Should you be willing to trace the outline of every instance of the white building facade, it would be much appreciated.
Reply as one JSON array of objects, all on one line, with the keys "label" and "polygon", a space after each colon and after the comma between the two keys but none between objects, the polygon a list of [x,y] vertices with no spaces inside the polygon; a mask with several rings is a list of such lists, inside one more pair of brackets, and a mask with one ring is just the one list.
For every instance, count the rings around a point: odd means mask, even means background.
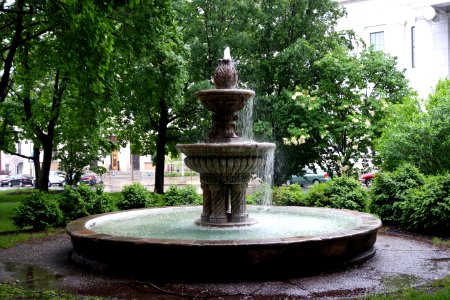
[{"label": "white building facade", "polygon": [[450,1],[434,0],[339,0],[340,4],[346,9],[348,15],[340,20],[337,30],[350,29],[354,30],[358,37],[363,39],[367,45],[373,45],[376,50],[381,50],[398,58],[398,68],[406,70],[406,75],[412,86],[418,93],[421,98],[426,98],[433,90],[439,79],[449,78],[450,72]]}]

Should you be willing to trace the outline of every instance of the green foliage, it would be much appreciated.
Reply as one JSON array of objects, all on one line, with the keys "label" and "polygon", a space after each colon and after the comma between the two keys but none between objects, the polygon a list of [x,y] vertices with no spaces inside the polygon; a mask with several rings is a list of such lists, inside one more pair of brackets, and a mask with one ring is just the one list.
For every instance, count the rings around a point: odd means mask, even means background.
[{"label": "green foliage", "polygon": [[164,194],[165,203],[167,206],[188,205],[198,205],[202,203],[202,197],[197,191],[195,186],[191,185],[185,185],[187,186],[180,187],[174,186],[170,186],[169,190]]},{"label": "green foliage", "polygon": [[450,84],[450,80],[440,80],[437,85],[434,93],[430,95],[424,110],[422,101],[414,98],[406,98],[405,101],[391,108],[389,114],[384,121],[386,125],[381,136],[376,142],[377,159],[382,165],[383,169],[390,171],[397,169],[402,164],[407,163],[414,164],[423,174],[443,174],[450,171],[450,131],[450,94],[448,87]]},{"label": "green foliage", "polygon": [[400,204],[402,211],[400,222],[402,227],[417,232],[422,232],[436,234],[448,234],[450,231],[450,174],[444,175],[432,176],[426,177],[426,183],[422,186],[409,190],[405,197],[405,201]]},{"label": "green foliage", "polygon": [[367,211],[368,201],[368,196],[366,192],[359,182],[353,178],[345,176],[340,177],[336,177],[328,182],[311,186],[305,196],[305,201],[309,206],[326,207],[363,211]]},{"label": "green foliage", "polygon": [[273,198],[272,203],[273,205],[284,206],[296,205],[300,206],[304,206],[306,205],[304,193],[305,194],[300,185],[296,184],[292,184],[288,186],[273,187]]},{"label": "green foliage", "polygon": [[102,187],[97,186],[95,192],[87,185],[82,184],[75,188],[70,186],[66,186],[62,195],[59,201],[59,206],[64,216],[64,222],[66,222],[90,215],[108,212],[113,210],[113,205],[111,197],[103,191]]},{"label": "green foliage", "polygon": [[423,185],[425,181],[423,176],[416,167],[406,163],[394,172],[381,172],[376,176],[370,191],[371,196],[370,211],[375,214],[376,214],[385,222],[397,222],[401,219],[403,208],[401,204],[407,198],[405,198],[410,189],[419,187]]},{"label": "green foliage", "polygon": [[47,227],[59,224],[62,216],[59,208],[57,202],[49,198],[47,193],[38,191],[34,191],[26,197],[16,210],[16,214],[13,218],[14,224],[19,228],[23,228],[30,225],[35,230],[41,230]]},{"label": "green foliage", "polygon": [[59,206],[64,216],[64,222],[68,223],[67,222],[89,215],[87,208],[86,202],[77,190],[68,185],[66,185],[63,193],[59,201]]},{"label": "green foliage", "polygon": [[136,182],[131,184],[124,186],[121,192],[121,195],[116,205],[121,210],[140,208],[148,207],[150,196],[150,192],[141,184]]}]

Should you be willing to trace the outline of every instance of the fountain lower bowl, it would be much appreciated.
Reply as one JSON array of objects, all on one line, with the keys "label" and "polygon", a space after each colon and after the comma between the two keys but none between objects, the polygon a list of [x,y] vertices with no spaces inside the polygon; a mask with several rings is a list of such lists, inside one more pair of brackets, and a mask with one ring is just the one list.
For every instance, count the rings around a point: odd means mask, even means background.
[{"label": "fountain lower bowl", "polygon": [[[174,278],[193,279],[197,278],[237,279],[278,278],[319,272],[365,261],[375,254],[374,245],[381,221],[369,214],[354,211],[323,208],[291,207],[274,207],[268,214],[253,207],[248,208],[253,217],[259,220],[257,225],[233,228],[206,228],[194,225],[194,216],[200,213],[202,207],[172,207],[135,210],[92,216],[76,220],[68,224],[66,229],[71,238],[73,249],[73,260],[98,269],[118,269],[157,278]],[[295,231],[293,224],[299,223],[298,227],[306,227],[313,222],[311,216],[324,220],[331,219],[342,220],[346,225],[342,227],[329,223],[330,229],[309,232]],[[140,218],[147,221],[137,227],[149,228],[150,233],[145,234],[129,233],[120,229]],[[105,223],[117,223],[116,229],[101,230],[97,227]],[[288,224],[286,229],[276,229],[287,218],[300,218]],[[155,224],[168,218],[170,223],[158,228]],[[266,219],[271,215],[281,217],[268,223]],[[182,223],[178,225],[171,220],[178,220]],[[256,235],[251,231],[259,231]]]}]

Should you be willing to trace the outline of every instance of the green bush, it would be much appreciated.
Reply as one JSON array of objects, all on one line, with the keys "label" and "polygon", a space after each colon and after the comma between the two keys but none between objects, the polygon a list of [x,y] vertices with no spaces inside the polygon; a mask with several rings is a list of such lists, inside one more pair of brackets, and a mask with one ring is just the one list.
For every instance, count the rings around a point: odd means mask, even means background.
[{"label": "green bush", "polygon": [[403,202],[410,189],[419,187],[423,185],[425,181],[424,176],[419,172],[417,168],[410,164],[405,164],[393,172],[382,172],[378,173],[371,187],[370,195],[371,199],[370,208],[371,212],[378,215],[384,222],[398,223],[402,215],[404,209],[402,203]]},{"label": "green bush", "polygon": [[450,174],[437,176],[430,176],[426,178],[426,183],[422,186],[410,190],[405,197],[405,201],[401,202],[402,214],[400,221],[402,227],[411,230],[418,232],[438,234],[448,234],[450,231]]},{"label": "green bush", "polygon": [[313,185],[305,195],[304,201],[306,205],[320,207],[327,207],[343,209],[348,209],[362,211],[366,211],[368,204],[368,196],[367,194],[358,181],[350,177],[343,176],[341,177],[336,177],[326,183]]},{"label": "green bush", "polygon": [[337,208],[354,210],[363,211],[367,211],[368,205],[368,196],[366,190],[362,188],[360,182],[355,179],[350,177],[343,176],[341,177],[336,177],[327,183],[326,190],[327,194],[330,199],[331,207]]},{"label": "green bush", "polygon": [[121,192],[121,195],[117,203],[117,207],[121,210],[140,208],[147,207],[149,205],[150,193],[142,184],[136,182],[128,185],[125,185]]},{"label": "green bush", "polygon": [[305,198],[305,194],[301,186],[297,184],[292,184],[287,186],[273,187],[273,195],[272,204],[279,206],[287,206],[296,205],[303,206],[307,205]]},{"label": "green bush", "polygon": [[89,185],[81,184],[77,188],[73,188],[70,186],[66,186],[62,195],[59,201],[59,206],[64,216],[64,222],[68,222],[85,216],[109,212],[113,210],[112,198],[106,193],[104,193],[102,186],[98,185],[96,187],[96,191],[93,191]]},{"label": "green bush", "polygon": [[86,204],[88,204],[87,210],[90,215],[104,213],[112,211],[114,208],[112,198],[109,194],[104,192],[103,187],[103,185],[96,185],[96,189],[94,193],[90,195],[90,201]]},{"label": "green bush", "polygon": [[202,197],[197,191],[195,186],[191,185],[187,185],[183,187],[171,186],[164,196],[165,204],[168,206],[186,205],[191,204],[198,205],[202,203]]},{"label": "green bush", "polygon": [[307,206],[326,207],[331,207],[331,201],[329,197],[328,198],[326,190],[327,188],[327,183],[322,183],[324,184],[317,184],[311,185],[306,194],[305,195],[305,202]]},{"label": "green bush", "polygon": [[59,207],[62,212],[64,217],[63,222],[67,223],[67,222],[89,215],[85,201],[78,191],[74,188],[68,185],[66,185],[62,195],[59,201]]},{"label": "green bush", "polygon": [[30,225],[35,230],[40,230],[44,229],[48,226],[58,225],[62,217],[61,212],[56,201],[50,199],[47,193],[42,192],[35,190],[28,196],[22,202],[16,210],[13,219],[13,224],[19,228],[23,228]]}]

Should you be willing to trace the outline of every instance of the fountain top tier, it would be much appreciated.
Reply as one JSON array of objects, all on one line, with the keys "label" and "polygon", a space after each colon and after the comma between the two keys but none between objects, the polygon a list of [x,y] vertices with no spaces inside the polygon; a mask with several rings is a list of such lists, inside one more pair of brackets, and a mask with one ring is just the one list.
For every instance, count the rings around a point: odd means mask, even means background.
[{"label": "fountain top tier", "polygon": [[212,112],[212,127],[208,135],[206,143],[232,143],[245,141],[237,134],[235,123],[237,119],[236,113],[244,108],[248,100],[254,97],[255,93],[251,90],[239,89],[236,88],[238,76],[229,52],[229,48],[225,48],[224,58],[220,59],[213,78],[214,79],[215,89],[203,90],[196,93],[196,95],[207,109]]}]

